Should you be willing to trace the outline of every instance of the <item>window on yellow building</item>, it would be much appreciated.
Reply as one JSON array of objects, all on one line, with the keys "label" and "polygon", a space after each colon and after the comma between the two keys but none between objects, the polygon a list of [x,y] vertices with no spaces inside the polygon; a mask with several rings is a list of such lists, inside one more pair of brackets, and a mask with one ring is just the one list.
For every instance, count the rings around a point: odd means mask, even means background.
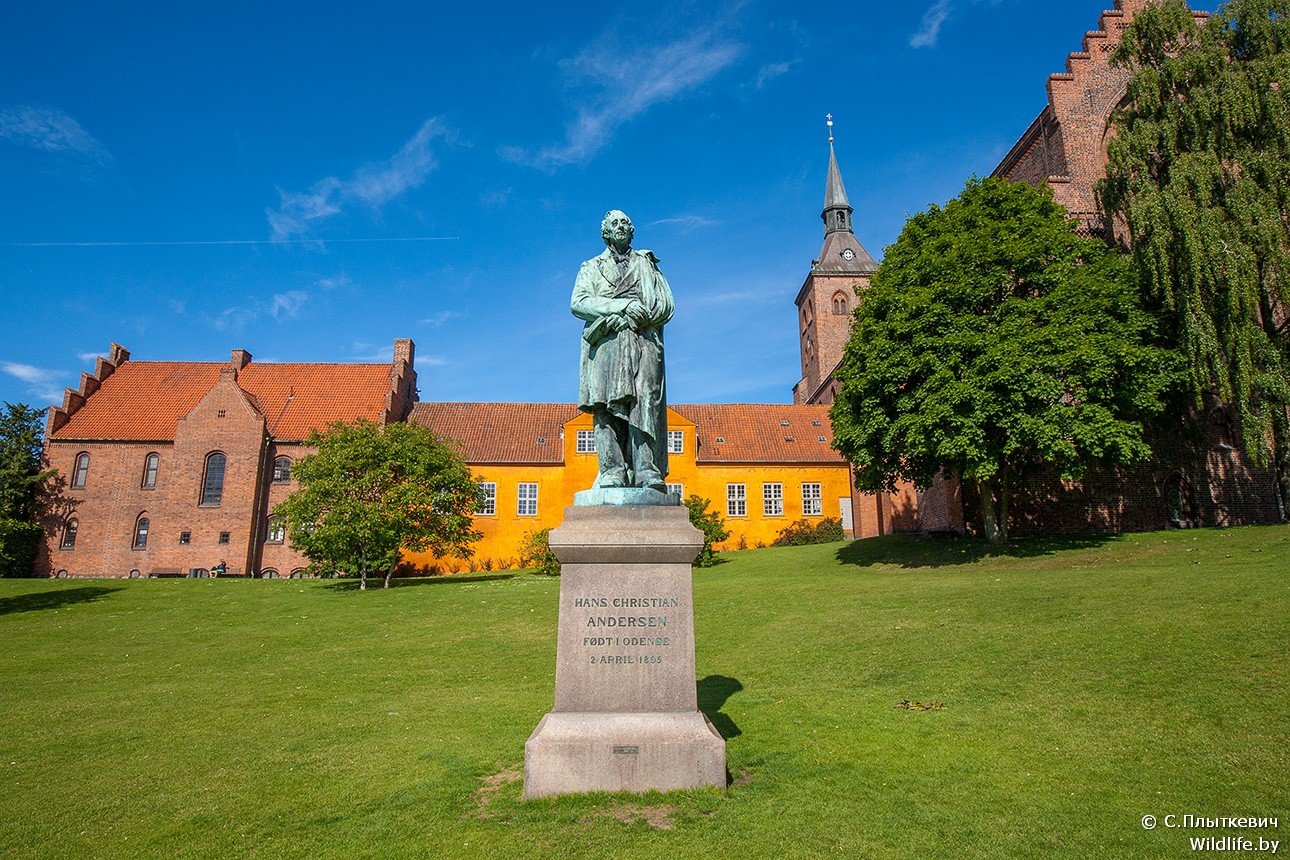
[{"label": "window on yellow building", "polygon": [[519,483],[517,498],[517,516],[536,516],[538,512],[538,483]]},{"label": "window on yellow building", "polygon": [[747,517],[746,494],[746,485],[741,483],[727,484],[727,515],[733,517]]},{"label": "window on yellow building", "polygon": [[480,482],[481,496],[481,500],[479,508],[475,513],[482,516],[494,516],[496,512],[496,492],[497,486],[495,482]]},{"label": "window on yellow building", "polygon": [[822,500],[821,485],[818,483],[802,483],[802,503],[804,516],[818,516],[822,515]]},{"label": "window on yellow building", "polygon": [[578,430],[576,434],[576,453],[596,453],[594,430]]},{"label": "window on yellow building", "polygon": [[763,483],[763,512],[765,516],[782,516],[784,512],[783,507],[783,490],[782,483]]},{"label": "window on yellow building", "polygon": [[669,430],[667,434],[668,449],[668,453],[683,453],[684,449],[684,435],[683,431],[677,430]]}]

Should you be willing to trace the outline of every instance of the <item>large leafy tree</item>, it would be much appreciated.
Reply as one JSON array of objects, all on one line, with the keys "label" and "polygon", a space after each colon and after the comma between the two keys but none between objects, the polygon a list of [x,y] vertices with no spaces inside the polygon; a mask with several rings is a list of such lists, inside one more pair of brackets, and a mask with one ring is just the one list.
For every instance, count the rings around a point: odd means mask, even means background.
[{"label": "large leafy tree", "polygon": [[1289,0],[1230,0],[1204,25],[1198,27],[1182,0],[1165,0],[1138,13],[1112,60],[1133,71],[1125,100],[1112,119],[1117,133],[1109,146],[1109,175],[1099,188],[1103,206],[1126,229],[1147,297],[1167,311],[1172,330],[1186,357],[1191,390],[1198,407],[1206,395],[1214,394],[1238,411],[1245,448],[1263,463],[1271,446],[1283,502],[1290,498],[1290,449],[1285,407],[1290,403],[1290,335],[1286,277],[1290,262],[1290,6]]},{"label": "large leafy tree", "polygon": [[1075,480],[1096,464],[1130,464],[1149,456],[1142,423],[1161,410],[1170,379],[1171,353],[1153,344],[1153,319],[1140,308],[1126,258],[1099,241],[1083,238],[1048,191],[998,179],[972,180],[956,200],[911,217],[860,300],[838,375],[841,386],[831,412],[836,448],[854,464],[858,486],[867,490],[890,490],[901,479],[926,488],[939,471],[954,475],[979,490],[985,532],[993,543],[1007,538],[1008,502],[1014,488],[1041,470]]},{"label": "large leafy tree", "polygon": [[360,588],[365,589],[369,574],[382,574],[387,588],[401,548],[464,558],[471,556],[470,544],[481,536],[472,526],[472,515],[479,503],[479,488],[459,455],[422,426],[403,422],[382,426],[363,420],[353,423],[334,422],[325,433],[314,432],[307,441],[318,452],[301,458],[292,468],[301,487],[273,511],[286,519],[292,544],[320,568],[360,577]]},{"label": "large leafy tree", "polygon": [[32,522],[38,512],[39,494],[53,473],[42,469],[42,421],[44,413],[23,404],[5,403],[0,413],[0,575],[30,575],[42,528]]}]

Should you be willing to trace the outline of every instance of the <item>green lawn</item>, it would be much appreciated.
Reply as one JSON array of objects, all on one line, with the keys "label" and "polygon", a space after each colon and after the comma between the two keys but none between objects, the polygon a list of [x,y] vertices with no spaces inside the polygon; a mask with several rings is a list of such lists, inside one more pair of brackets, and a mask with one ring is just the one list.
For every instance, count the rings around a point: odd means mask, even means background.
[{"label": "green lawn", "polygon": [[[601,795],[521,803],[519,775],[525,739],[551,704],[558,581],[524,574],[441,578],[365,593],[328,581],[0,581],[0,854],[8,856],[124,857],[771,857],[1190,857],[1187,838],[1235,831],[1143,830],[1144,814],[1254,815],[1287,818],[1287,828],[1244,832],[1248,837],[1290,838],[1287,764],[1290,526],[1148,534],[1093,540],[1021,542],[1008,556],[990,556],[975,542],[894,537],[856,543],[730,553],[727,563],[694,574],[701,703],[727,738],[731,788],[641,797]],[[896,707],[901,701],[944,704],[931,711]]]}]

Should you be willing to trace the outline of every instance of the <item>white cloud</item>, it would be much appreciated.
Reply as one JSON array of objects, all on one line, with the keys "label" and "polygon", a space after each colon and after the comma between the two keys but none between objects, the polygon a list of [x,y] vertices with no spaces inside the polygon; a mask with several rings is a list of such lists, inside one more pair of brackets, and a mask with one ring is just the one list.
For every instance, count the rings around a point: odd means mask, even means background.
[{"label": "white cloud", "polygon": [[703,227],[714,226],[717,222],[711,218],[695,215],[684,215],[660,219],[650,222],[645,226],[675,226],[685,231]]},{"label": "white cloud", "polygon": [[95,363],[100,355],[98,352],[83,352],[77,353],[77,357],[83,362],[90,363]]},{"label": "white cloud", "polygon": [[780,62],[764,65],[759,70],[754,83],[755,89],[761,89],[765,87],[767,83],[787,73],[799,60]]},{"label": "white cloud", "polygon": [[273,240],[280,241],[306,235],[318,223],[341,213],[346,206],[358,201],[376,209],[422,184],[437,165],[431,146],[433,140],[448,135],[448,128],[440,118],[429,118],[421,127],[389,160],[360,167],[348,180],[329,176],[315,182],[308,191],[294,192],[279,190],[280,204],[277,209],[266,209],[266,215],[273,232]]},{"label": "white cloud", "polygon": [[415,365],[419,367],[432,367],[445,366],[449,363],[447,359],[441,356],[428,356],[418,356],[415,361]]},{"label": "white cloud", "polygon": [[689,35],[671,42],[635,46],[614,30],[607,31],[575,56],[560,63],[571,83],[589,83],[593,94],[581,101],[575,118],[567,124],[565,141],[532,152],[516,145],[499,147],[499,154],[510,161],[547,170],[588,161],[607,145],[618,128],[655,106],[678,98],[707,82],[734,63],[743,54],[743,46],[725,38],[715,29],[696,30]]},{"label": "white cloud", "polygon": [[420,320],[419,324],[434,328],[440,327],[449,320],[463,316],[461,312],[449,310],[437,312],[426,318]]},{"label": "white cloud", "polygon": [[926,10],[918,30],[910,39],[909,43],[913,48],[934,47],[939,37],[940,29],[950,14],[954,0],[938,0]]},{"label": "white cloud", "polygon": [[2,361],[0,367],[3,371],[25,383],[28,392],[41,400],[53,403],[61,402],[64,388],[62,382],[67,376],[61,371],[42,368],[16,362]]},{"label": "white cloud", "polygon": [[17,106],[0,111],[0,137],[19,145],[47,152],[73,156],[77,158],[105,165],[113,160],[111,153],[73,118],[58,108],[38,106]]},{"label": "white cloud", "polygon": [[240,331],[247,324],[259,316],[259,312],[256,308],[244,305],[227,308],[213,316],[205,316],[206,321],[217,331]]},{"label": "white cloud", "polygon": [[280,321],[284,318],[295,317],[308,299],[310,294],[302,290],[293,290],[287,292],[274,294],[271,301],[269,311],[274,318]]}]

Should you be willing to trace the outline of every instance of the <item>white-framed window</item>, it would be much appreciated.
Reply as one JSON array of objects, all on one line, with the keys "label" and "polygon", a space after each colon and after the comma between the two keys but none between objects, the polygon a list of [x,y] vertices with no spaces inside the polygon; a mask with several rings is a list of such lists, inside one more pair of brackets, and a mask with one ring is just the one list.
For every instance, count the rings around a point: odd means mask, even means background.
[{"label": "white-framed window", "polygon": [[817,483],[802,483],[802,510],[804,516],[818,516],[822,515],[822,501],[821,484]]},{"label": "white-framed window", "polygon": [[763,512],[765,516],[782,516],[784,512],[783,505],[783,483],[763,483]]},{"label": "white-framed window", "polygon": [[727,487],[727,515],[733,517],[747,517],[746,494],[746,485],[742,483],[729,483]]},{"label": "white-framed window", "polygon": [[669,430],[667,433],[667,449],[669,454],[676,454],[684,452],[684,432],[680,430]]},{"label": "white-framed window", "polygon": [[675,495],[684,500],[684,489],[683,484],[677,483],[666,483],[667,493]]},{"label": "white-framed window", "polygon": [[285,518],[276,515],[269,518],[267,528],[267,543],[280,544],[285,542],[286,530]]},{"label": "white-framed window", "polygon": [[479,509],[474,513],[481,516],[494,516],[496,513],[496,498],[497,484],[494,482],[480,482],[479,485],[481,492],[481,499]]},{"label": "white-framed window", "polygon": [[538,511],[538,483],[519,483],[517,490],[517,516],[536,516]]},{"label": "white-framed window", "polygon": [[159,465],[159,456],[156,452],[148,454],[145,458],[144,471],[141,483],[141,488],[146,489],[155,489]]},{"label": "white-framed window", "polygon": [[86,484],[90,459],[90,455],[86,452],[82,452],[77,455],[75,462],[71,484],[71,488],[76,489],[84,488]]},{"label": "white-framed window", "polygon": [[576,430],[576,453],[592,453],[596,452],[595,439],[594,430]]}]

